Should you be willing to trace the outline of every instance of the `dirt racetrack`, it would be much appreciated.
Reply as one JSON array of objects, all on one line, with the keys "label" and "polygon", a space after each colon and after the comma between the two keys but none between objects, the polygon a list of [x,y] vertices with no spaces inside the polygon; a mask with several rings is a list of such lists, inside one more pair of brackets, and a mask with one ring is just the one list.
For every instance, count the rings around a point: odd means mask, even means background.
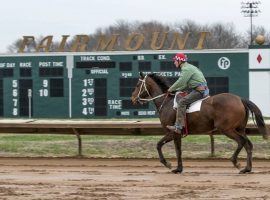
[{"label": "dirt racetrack", "polygon": [[254,161],[254,172],[250,174],[238,174],[238,170],[232,167],[232,164],[227,160],[184,160],[184,173],[175,175],[159,164],[158,159],[105,159],[49,158],[0,158],[0,199],[17,199],[22,200],[27,199],[59,199],[64,200],[103,199],[111,199],[115,200],[128,199],[158,199],[162,200],[173,199],[270,199],[270,161]]}]

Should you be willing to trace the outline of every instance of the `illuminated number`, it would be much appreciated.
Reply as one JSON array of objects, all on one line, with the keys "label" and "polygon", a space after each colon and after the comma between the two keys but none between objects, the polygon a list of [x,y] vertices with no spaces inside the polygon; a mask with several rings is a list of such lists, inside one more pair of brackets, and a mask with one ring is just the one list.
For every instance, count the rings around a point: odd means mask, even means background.
[{"label": "illuminated number", "polygon": [[82,105],[86,106],[87,104],[87,98],[83,98],[82,101]]},{"label": "illuminated number", "polygon": [[88,82],[87,84],[88,80],[89,79],[85,79],[83,80],[84,84],[84,87],[88,86]]},{"label": "illuminated number", "polygon": [[13,97],[17,97],[18,96],[18,92],[17,89],[13,89],[12,92]]},{"label": "illuminated number", "polygon": [[82,89],[82,96],[85,97],[87,96],[87,89]]},{"label": "illuminated number", "polygon": [[86,89],[82,89],[82,95],[83,97],[87,97],[89,94],[90,96],[94,93],[94,89],[93,88],[90,88]]},{"label": "illuminated number", "polygon": [[48,89],[40,89],[39,92],[40,93],[40,97],[47,97],[48,95]]},{"label": "illuminated number", "polygon": [[82,114],[87,115],[87,108],[83,108],[82,113]]},{"label": "illuminated number", "polygon": [[14,107],[17,107],[17,104],[18,100],[17,99],[13,99],[13,103]]},{"label": "illuminated number", "polygon": [[92,105],[94,102],[94,98],[88,98],[87,102],[88,100],[88,104]]},{"label": "illuminated number", "polygon": [[12,87],[14,88],[18,87],[18,83],[17,80],[13,80],[12,83]]},{"label": "illuminated number", "polygon": [[94,81],[94,79],[85,79],[83,80],[84,86],[84,87],[91,86],[93,85]]},{"label": "illuminated number", "polygon": [[43,80],[43,87],[48,87],[48,80]]},{"label": "illuminated number", "polygon": [[94,112],[94,108],[89,107],[88,110],[90,115],[91,113],[91,116]]},{"label": "illuminated number", "polygon": [[13,113],[11,113],[15,116],[19,115],[18,114],[18,109],[17,108],[13,108]]},{"label": "illuminated number", "polygon": [[84,106],[88,105],[92,105],[94,102],[94,98],[82,98],[82,105]]},{"label": "illuminated number", "polygon": [[89,95],[92,95],[94,93],[94,89],[92,88],[88,88],[87,91]]},{"label": "illuminated number", "polygon": [[43,96],[47,97],[48,95],[48,89],[43,89]]}]

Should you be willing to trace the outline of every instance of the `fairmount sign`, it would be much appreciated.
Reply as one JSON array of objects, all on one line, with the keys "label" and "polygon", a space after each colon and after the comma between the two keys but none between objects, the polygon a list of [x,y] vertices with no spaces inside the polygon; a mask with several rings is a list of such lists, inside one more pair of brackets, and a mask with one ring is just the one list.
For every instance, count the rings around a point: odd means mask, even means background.
[{"label": "fairmount sign", "polygon": [[[141,49],[144,44],[145,40],[145,35],[137,33],[132,33],[125,38],[123,44],[119,44],[119,34],[114,34],[108,37],[102,35],[98,36],[97,40],[93,41],[94,45],[94,49],[88,49],[88,44],[92,43],[91,37],[87,35],[76,35],[68,51],[72,52],[100,51],[115,51],[116,46],[121,46],[123,50],[130,51],[136,51]],[[152,50],[164,50],[164,44],[168,39],[168,32],[153,32],[149,45]],[[183,36],[176,32],[174,32],[171,41],[169,41],[169,46],[166,50],[179,49],[185,49],[186,43],[190,35],[190,32]],[[54,36],[50,35],[43,38],[36,46],[35,51],[38,52],[50,52],[53,44],[53,37]],[[23,36],[23,38],[19,48],[19,53],[24,53],[26,48],[36,43],[34,36]],[[207,32],[199,32],[197,46],[194,46],[194,49],[203,49],[203,45],[206,38],[211,33]],[[67,51],[66,45],[69,35],[63,35],[59,45],[55,51],[60,52]]]}]

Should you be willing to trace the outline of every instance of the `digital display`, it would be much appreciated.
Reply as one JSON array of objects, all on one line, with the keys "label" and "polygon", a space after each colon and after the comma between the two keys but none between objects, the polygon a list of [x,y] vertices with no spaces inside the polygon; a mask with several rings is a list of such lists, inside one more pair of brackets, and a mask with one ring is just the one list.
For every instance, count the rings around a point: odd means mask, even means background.
[{"label": "digital display", "polygon": [[119,70],[122,71],[132,71],[132,62],[120,62],[119,65]]},{"label": "digital display", "polygon": [[40,68],[39,71],[39,76],[42,77],[52,77],[63,76],[63,68],[56,67],[58,68]]},{"label": "digital display", "polygon": [[0,78],[13,77],[13,69],[0,69]]},{"label": "digital display", "polygon": [[88,61],[90,62],[77,62],[76,64],[76,68],[114,68],[116,67],[116,63],[114,62],[94,62]]},{"label": "digital display", "polygon": [[146,61],[148,62],[144,61],[145,62],[140,61],[138,67],[140,72],[141,71],[151,71],[151,62]]},{"label": "digital display", "polygon": [[58,79],[52,78],[54,79],[49,79],[50,81],[50,97],[63,97],[64,95],[64,80],[62,79]]},{"label": "digital display", "polygon": [[[19,82],[19,95],[18,93],[19,101],[19,110],[18,108],[19,113],[16,113],[20,116],[28,116],[29,114],[29,103],[28,94],[28,90],[33,88],[33,83],[31,79],[20,79]],[[31,109],[31,116],[33,113],[33,109]],[[32,101],[31,104],[32,106]]]},{"label": "digital display", "polygon": [[23,77],[31,77],[32,75],[32,69],[30,68],[20,68],[20,76]]}]

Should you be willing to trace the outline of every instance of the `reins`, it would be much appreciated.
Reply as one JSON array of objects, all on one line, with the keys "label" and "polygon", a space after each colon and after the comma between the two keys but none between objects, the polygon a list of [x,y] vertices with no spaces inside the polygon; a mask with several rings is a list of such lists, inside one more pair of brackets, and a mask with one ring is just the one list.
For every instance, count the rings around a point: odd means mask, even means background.
[{"label": "reins", "polygon": [[[166,99],[168,96],[168,94],[166,93],[164,93],[154,97],[151,96],[146,86],[146,81],[147,75],[143,78],[145,79],[139,79],[140,83],[141,81],[142,83],[140,87],[140,89],[137,96],[139,102],[140,101],[144,101],[149,102],[164,96],[166,97],[164,98],[160,107],[158,110],[158,112],[160,112]],[[140,96],[143,91],[141,90],[144,89],[144,92],[145,90],[150,98],[141,98]]]}]

